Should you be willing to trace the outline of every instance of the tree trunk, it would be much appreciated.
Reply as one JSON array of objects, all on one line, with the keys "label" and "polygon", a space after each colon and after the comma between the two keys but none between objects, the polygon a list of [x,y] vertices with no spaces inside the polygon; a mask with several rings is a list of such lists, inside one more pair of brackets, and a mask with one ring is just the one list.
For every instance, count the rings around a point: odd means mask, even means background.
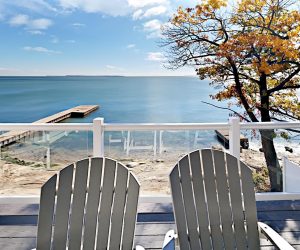
[{"label": "tree trunk", "polygon": [[271,188],[271,192],[281,192],[282,190],[282,170],[279,164],[276,151],[274,145],[274,140],[273,142],[274,134],[274,130],[260,130],[262,146],[267,166],[269,173],[270,182]]},{"label": "tree trunk", "polygon": [[[278,160],[276,151],[274,145],[274,137],[275,133],[273,129],[269,130],[260,130],[262,146],[267,166],[268,169],[271,188],[271,192],[282,192],[282,171]],[[262,73],[260,77],[260,95],[261,105],[260,109],[261,113],[261,122],[270,122],[271,120],[269,108],[270,102],[270,97],[267,91],[267,77],[265,73]]]}]

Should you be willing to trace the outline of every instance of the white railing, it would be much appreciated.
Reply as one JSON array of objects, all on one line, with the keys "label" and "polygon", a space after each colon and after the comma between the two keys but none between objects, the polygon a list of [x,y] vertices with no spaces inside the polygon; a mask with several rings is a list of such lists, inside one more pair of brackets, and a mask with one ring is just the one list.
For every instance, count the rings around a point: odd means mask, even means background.
[{"label": "white railing", "polygon": [[93,155],[100,157],[104,156],[104,131],[157,131],[170,130],[174,131],[191,130],[214,130],[225,129],[229,130],[229,149],[230,153],[240,159],[240,134],[242,129],[293,129],[297,128],[300,129],[300,122],[274,122],[240,123],[238,118],[230,118],[228,123],[116,123],[104,123],[104,118],[95,118],[92,123],[67,123],[55,124],[33,123],[35,124],[27,123],[0,123],[0,131],[6,131],[10,130],[17,131],[81,131],[93,131]]},{"label": "white railing", "polygon": [[[239,118],[230,118],[228,123],[117,123],[119,124],[111,123],[104,123],[104,118],[95,118],[92,123],[71,123],[51,124],[33,123],[35,124],[27,123],[0,123],[0,131],[7,131],[11,130],[15,131],[19,130],[20,131],[93,131],[93,156],[100,157],[104,156],[104,131],[157,131],[170,130],[174,131],[178,130],[216,130],[225,129],[229,130],[229,150],[231,154],[240,159],[240,134],[242,129],[293,129],[297,128],[300,129],[300,122],[267,122],[263,123],[259,122],[255,123],[240,123]],[[257,200],[272,200],[295,199],[300,199],[300,193],[261,193],[256,195]],[[143,197],[142,200],[150,202],[163,200],[167,201],[171,201],[169,196],[152,196],[148,197]],[[0,203],[9,198],[2,196],[2,201],[0,198]]]}]

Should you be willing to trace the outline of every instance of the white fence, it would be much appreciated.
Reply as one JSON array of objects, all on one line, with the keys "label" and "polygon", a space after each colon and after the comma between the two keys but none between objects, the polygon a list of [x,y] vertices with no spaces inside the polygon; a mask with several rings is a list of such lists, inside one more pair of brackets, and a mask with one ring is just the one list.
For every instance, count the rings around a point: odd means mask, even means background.
[{"label": "white fence", "polygon": [[295,193],[300,193],[300,187],[299,183],[300,179],[300,167],[299,165],[292,162],[286,157],[284,157],[283,160],[283,190],[284,192]]},{"label": "white fence", "polygon": [[[104,131],[158,131],[169,130],[173,131],[192,130],[229,130],[229,149],[230,153],[240,159],[240,138],[241,130],[248,129],[300,129],[300,122],[288,122],[240,123],[239,118],[230,118],[229,123],[117,123],[119,124],[111,123],[105,123],[103,118],[97,118],[91,123],[78,123],[44,124],[40,124],[36,123],[32,124],[26,123],[4,123],[0,124],[0,131],[11,131],[9,130],[18,131],[64,131],[93,131],[93,155],[100,157],[104,156]],[[300,199],[300,190],[299,193],[287,193],[257,194],[257,200],[265,200]],[[160,200],[159,196],[155,197],[143,198],[150,201],[156,200]],[[163,197],[162,200],[170,200],[170,197]],[[288,180],[284,179],[286,183]]]},{"label": "white fence", "polygon": [[7,131],[11,130],[16,131],[80,131],[93,131],[93,156],[104,156],[104,131],[158,131],[169,130],[173,131],[194,130],[229,130],[229,149],[230,153],[238,158],[240,157],[240,138],[241,130],[250,129],[300,129],[300,122],[274,122],[240,123],[238,118],[230,118],[229,123],[104,123],[104,118],[97,118],[91,123],[69,123],[53,124],[33,123],[35,124],[27,123],[0,123],[0,131]]}]

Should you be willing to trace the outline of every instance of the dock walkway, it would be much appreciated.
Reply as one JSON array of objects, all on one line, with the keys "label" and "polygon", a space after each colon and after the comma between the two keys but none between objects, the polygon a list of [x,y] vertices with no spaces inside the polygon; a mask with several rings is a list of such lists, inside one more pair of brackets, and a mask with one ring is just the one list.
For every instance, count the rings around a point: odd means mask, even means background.
[{"label": "dock walkway", "polygon": [[[25,250],[34,248],[36,239],[38,204],[0,204],[0,249],[7,250]],[[161,249],[163,244],[164,236],[167,231],[171,229],[176,229],[172,209],[171,203],[140,203],[138,209],[137,225],[135,235],[135,243],[143,246],[147,249]],[[297,249],[300,249],[300,201],[257,201],[258,220],[263,222],[269,225],[287,240],[291,244]],[[268,240],[261,239],[261,249],[266,250],[275,249]]]},{"label": "dock walkway", "polygon": [[[81,105],[55,114],[41,119],[34,122],[32,123],[57,123],[69,118],[79,118],[87,116],[89,114],[94,111],[98,109],[100,107],[97,105]],[[15,142],[30,135],[32,133],[29,131],[10,131],[8,132],[0,135],[0,147],[6,146]]]},{"label": "dock walkway", "polygon": [[[224,142],[225,148],[229,148],[229,130],[215,130],[217,137],[223,144]],[[249,147],[249,143],[248,138],[241,134],[240,137],[240,146],[244,149],[248,149]]]}]

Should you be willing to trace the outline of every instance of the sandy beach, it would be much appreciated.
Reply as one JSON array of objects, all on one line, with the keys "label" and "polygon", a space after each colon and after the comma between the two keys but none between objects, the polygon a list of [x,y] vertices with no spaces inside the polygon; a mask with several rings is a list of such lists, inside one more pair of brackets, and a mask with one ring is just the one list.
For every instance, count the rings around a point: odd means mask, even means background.
[{"label": "sandy beach", "polygon": [[[40,186],[59,170],[71,163],[88,156],[89,152],[82,150],[77,151],[65,149],[56,149],[51,152],[51,169],[45,168],[45,149],[31,146],[31,148],[25,147],[16,148],[12,151],[4,152],[0,161],[0,195],[38,195],[40,191]],[[106,153],[106,156],[116,159],[120,161],[130,168],[132,172],[136,175],[141,184],[141,194],[170,194],[168,180],[168,176],[175,163],[184,155],[183,151],[177,150],[171,152],[167,150],[160,155],[153,156],[153,152],[149,151],[141,152],[132,152],[127,156],[119,151],[113,149]],[[263,153],[259,152],[257,148],[251,148],[241,152],[241,160],[245,162],[254,172],[253,176],[257,191],[268,191],[269,187]],[[285,154],[290,160],[300,164],[300,159],[298,154],[286,152],[278,152],[278,156],[282,166],[282,158]],[[222,149],[218,145],[217,149]]]}]

